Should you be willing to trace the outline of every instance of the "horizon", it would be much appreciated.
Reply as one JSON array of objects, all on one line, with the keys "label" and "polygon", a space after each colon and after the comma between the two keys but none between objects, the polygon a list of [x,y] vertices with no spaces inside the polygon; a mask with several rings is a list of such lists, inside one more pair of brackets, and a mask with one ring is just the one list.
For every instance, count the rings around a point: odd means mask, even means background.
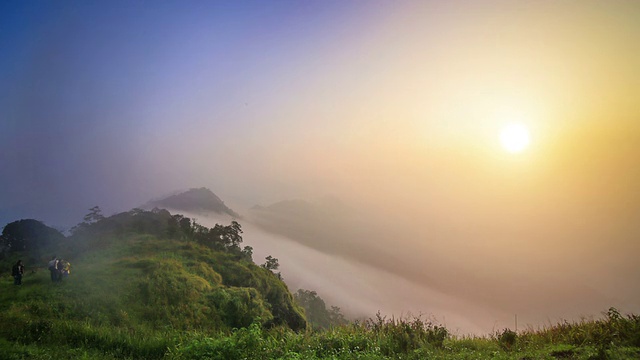
[{"label": "horizon", "polygon": [[[106,215],[133,208],[181,188],[208,187],[232,209],[244,215],[251,207],[300,198],[310,204],[308,217],[267,213],[251,218],[297,244],[400,276],[427,289],[513,312],[561,313],[600,313],[603,302],[627,311],[640,312],[640,269],[634,256],[640,251],[640,166],[640,109],[637,105],[640,92],[640,4],[631,1],[509,2],[505,1],[401,2],[284,1],[268,4],[259,1],[134,4],[118,1],[103,3],[2,3],[0,9],[0,95],[0,225],[30,217],[55,227],[68,227],[81,221],[88,208],[99,205]],[[327,196],[340,201],[349,211],[319,204],[316,200]],[[397,298],[391,307],[403,308]]]}]

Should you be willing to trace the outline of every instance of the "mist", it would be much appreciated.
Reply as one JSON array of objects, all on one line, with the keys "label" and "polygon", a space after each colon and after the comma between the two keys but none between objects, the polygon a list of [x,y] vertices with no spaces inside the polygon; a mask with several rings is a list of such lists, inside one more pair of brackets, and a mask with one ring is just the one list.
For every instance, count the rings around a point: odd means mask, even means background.
[{"label": "mist", "polygon": [[[64,230],[81,221],[88,208],[99,205],[106,215],[122,212],[181,189],[207,186],[242,216],[246,244],[256,247],[256,261],[268,253],[280,259],[284,278],[292,288],[307,287],[354,316],[419,313],[432,315],[462,332],[484,332],[511,325],[516,314],[520,323],[540,327],[550,320],[597,316],[612,305],[624,312],[640,312],[640,269],[634,256],[640,252],[640,124],[638,120],[640,7],[631,1],[609,4],[588,0],[578,4],[477,2],[283,2],[267,5],[259,2],[131,4],[116,1],[102,4],[0,4],[0,54],[0,94],[0,225],[22,218],[34,218]],[[499,145],[500,128],[515,120],[528,126],[532,144],[520,154],[509,153]],[[206,226],[212,220],[195,216]]]},{"label": "mist", "polygon": [[[523,215],[543,221],[544,227],[528,221],[492,224],[485,217],[500,214],[513,220],[518,219],[512,207],[500,208],[498,200],[490,209],[459,208],[454,217],[446,206],[437,207],[425,218],[406,208],[399,212],[391,207],[392,200],[379,193],[377,203],[358,207],[334,197],[324,197],[313,200],[289,200],[243,210],[242,222],[245,229],[245,243],[256,248],[254,259],[258,262],[268,254],[279,258],[285,280],[293,290],[299,288],[312,289],[353,317],[370,317],[378,311],[389,316],[416,314],[431,316],[462,333],[488,333],[500,328],[513,327],[515,315],[519,320],[519,326],[537,328],[562,320],[574,320],[596,316],[612,305],[626,311],[636,311],[638,290],[633,284],[638,273],[633,257],[624,254],[635,247],[632,237],[619,236],[622,228],[633,234],[633,223],[626,218],[600,216],[597,222],[576,221],[592,214],[590,208],[546,207],[534,212],[530,209]],[[201,214],[192,216],[211,227],[216,221]],[[605,202],[610,200],[608,195],[599,200]],[[223,223],[231,219],[217,219]],[[602,229],[603,223],[611,227]]]}]

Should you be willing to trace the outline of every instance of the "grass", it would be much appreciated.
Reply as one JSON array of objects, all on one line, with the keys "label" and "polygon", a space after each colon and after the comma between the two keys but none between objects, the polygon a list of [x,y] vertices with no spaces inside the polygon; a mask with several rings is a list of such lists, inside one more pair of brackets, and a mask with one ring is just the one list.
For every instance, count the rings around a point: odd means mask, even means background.
[{"label": "grass", "polygon": [[[265,330],[255,326],[239,330],[228,336],[184,338],[169,354],[168,358],[177,359],[239,359],[243,358],[256,359],[519,359],[636,359],[640,357],[640,348],[624,339],[633,337],[631,333],[618,333],[621,337],[610,342],[611,338],[596,340],[602,330],[616,332],[621,325],[631,331],[637,331],[637,319],[631,316],[615,320],[611,318],[574,324],[573,330],[579,329],[585,332],[595,331],[588,340],[575,342],[570,333],[566,333],[565,323],[541,331],[516,334],[510,346],[505,346],[503,336],[459,337],[443,336],[444,332],[441,328],[418,319],[389,321],[379,318],[365,324],[354,324],[311,333],[293,333],[282,329]],[[550,334],[565,333],[555,341],[550,341]]]},{"label": "grass", "polygon": [[640,316],[620,314],[616,309],[609,309],[602,318],[560,323],[543,329],[514,332],[508,329],[482,337],[453,336],[443,326],[421,319],[386,319],[379,315],[367,321],[340,326],[321,331],[305,330],[296,332],[273,321],[278,314],[267,300],[289,294],[284,286],[269,280],[267,272],[254,265],[235,261],[229,255],[183,241],[163,240],[143,234],[122,237],[93,251],[87,251],[72,259],[72,275],[59,284],[51,283],[47,269],[27,265],[28,270],[20,287],[14,286],[7,272],[0,276],[0,359],[318,359],[577,359],[592,360],[640,358]]},{"label": "grass", "polygon": [[[437,326],[419,319],[393,321],[376,319],[366,323],[341,326],[322,331],[294,332],[284,327],[266,329],[257,322],[249,326],[229,331],[180,331],[169,328],[161,330],[148,327],[136,328],[91,325],[89,321],[82,322],[62,319],[50,321],[25,318],[20,322],[14,322],[12,335],[3,330],[0,340],[0,359],[94,358],[99,359],[347,359],[515,359],[522,360],[545,359],[640,359],[640,347],[632,341],[637,334],[638,323],[634,315],[617,319],[608,318],[569,324],[565,322],[543,330],[519,333],[510,347],[504,346],[504,339],[499,336],[469,337],[453,337]],[[602,334],[616,334],[612,338]]]}]

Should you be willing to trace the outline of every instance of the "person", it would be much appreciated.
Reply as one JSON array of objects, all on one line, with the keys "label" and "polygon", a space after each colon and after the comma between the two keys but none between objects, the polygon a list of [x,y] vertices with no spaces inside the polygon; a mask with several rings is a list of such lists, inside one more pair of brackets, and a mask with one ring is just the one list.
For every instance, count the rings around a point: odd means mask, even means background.
[{"label": "person", "polygon": [[65,260],[61,259],[59,259],[56,264],[56,270],[57,282],[61,282],[63,277],[63,271]]},{"label": "person", "polygon": [[63,269],[62,272],[63,277],[68,277],[70,273],[70,268],[71,266],[69,262],[65,260],[63,265]]},{"label": "person", "polygon": [[51,281],[53,282],[57,282],[57,265],[58,261],[55,255],[54,255],[48,264],[48,269],[50,270],[51,276]]},{"label": "person", "polygon": [[16,264],[13,266],[12,270],[12,274],[14,278],[14,285],[22,285],[22,277],[24,273],[24,265],[23,265],[21,260],[18,260]]}]

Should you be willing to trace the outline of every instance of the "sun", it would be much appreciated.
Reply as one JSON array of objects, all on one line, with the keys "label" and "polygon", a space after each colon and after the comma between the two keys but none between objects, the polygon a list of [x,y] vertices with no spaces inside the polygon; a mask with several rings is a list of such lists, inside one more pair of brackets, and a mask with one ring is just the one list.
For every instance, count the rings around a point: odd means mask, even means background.
[{"label": "sun", "polygon": [[529,145],[530,141],[529,130],[524,124],[520,123],[510,123],[505,126],[501,131],[500,135],[500,139],[501,143],[505,150],[511,153],[519,153],[525,150]]}]

